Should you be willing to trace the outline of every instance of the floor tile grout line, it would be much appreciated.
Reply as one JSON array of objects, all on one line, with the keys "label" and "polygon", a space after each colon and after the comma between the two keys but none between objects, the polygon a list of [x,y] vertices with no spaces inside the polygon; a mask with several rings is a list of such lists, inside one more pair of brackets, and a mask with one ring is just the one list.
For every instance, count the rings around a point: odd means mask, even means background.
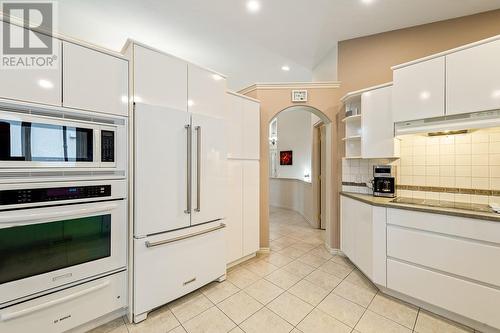
[{"label": "floor tile grout line", "polygon": [[[325,312],[318,308],[318,307],[328,296],[332,294],[336,287],[337,287],[347,278],[349,274],[341,280],[337,286],[330,291],[326,296],[322,298],[320,302],[301,320],[297,325],[296,327],[316,309],[323,312],[324,313],[338,321],[344,323],[342,324],[346,324]],[[328,274],[333,276],[334,275],[325,272],[323,273]],[[349,325],[346,326],[350,327]],[[353,329],[354,331],[354,328]]]},{"label": "floor tile grout line", "polygon": [[415,332],[416,326],[418,319],[418,318],[420,314],[421,309],[422,308],[418,307],[417,316],[416,316],[412,331],[413,332]]}]

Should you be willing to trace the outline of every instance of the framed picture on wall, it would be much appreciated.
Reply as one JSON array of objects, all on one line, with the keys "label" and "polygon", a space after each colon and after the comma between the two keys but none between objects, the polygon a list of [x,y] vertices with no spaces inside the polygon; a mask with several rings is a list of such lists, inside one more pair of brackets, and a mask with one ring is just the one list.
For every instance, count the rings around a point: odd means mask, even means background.
[{"label": "framed picture on wall", "polygon": [[280,165],[293,165],[293,151],[280,151]]}]

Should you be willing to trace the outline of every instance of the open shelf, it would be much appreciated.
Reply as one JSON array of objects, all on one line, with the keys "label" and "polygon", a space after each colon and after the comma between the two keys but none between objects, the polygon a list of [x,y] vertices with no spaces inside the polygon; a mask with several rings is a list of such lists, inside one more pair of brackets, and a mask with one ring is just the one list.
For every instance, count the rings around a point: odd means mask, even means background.
[{"label": "open shelf", "polygon": [[354,140],[361,140],[361,135],[355,135],[357,136],[352,136],[346,137],[342,139],[343,141]]},{"label": "open shelf", "polygon": [[354,115],[346,117],[343,120],[342,118],[342,122],[346,123],[347,122],[356,122],[361,121],[361,114],[357,114],[359,115]]}]

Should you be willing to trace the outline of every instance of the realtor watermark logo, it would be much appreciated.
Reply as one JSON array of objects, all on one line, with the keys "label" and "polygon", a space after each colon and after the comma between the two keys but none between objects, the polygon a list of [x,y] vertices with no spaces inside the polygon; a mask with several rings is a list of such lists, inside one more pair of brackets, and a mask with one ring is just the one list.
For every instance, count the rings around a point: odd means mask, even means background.
[{"label": "realtor watermark logo", "polygon": [[2,39],[0,69],[25,69],[58,68],[58,62],[59,44],[54,42],[52,36],[55,25],[55,4],[51,2],[3,1],[2,8],[4,18],[1,35]]}]

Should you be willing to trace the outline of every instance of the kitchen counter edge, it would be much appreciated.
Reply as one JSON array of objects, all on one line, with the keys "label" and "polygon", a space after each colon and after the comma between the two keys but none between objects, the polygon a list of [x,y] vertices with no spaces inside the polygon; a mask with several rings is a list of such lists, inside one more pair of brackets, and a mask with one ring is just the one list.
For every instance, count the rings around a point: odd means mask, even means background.
[{"label": "kitchen counter edge", "polygon": [[394,203],[391,202],[394,198],[373,197],[372,195],[353,193],[345,192],[340,192],[341,196],[353,199],[374,206],[398,209],[408,210],[453,216],[491,221],[496,222],[500,222],[500,214],[493,213],[468,211],[459,209],[449,208],[431,207],[408,204]]}]

